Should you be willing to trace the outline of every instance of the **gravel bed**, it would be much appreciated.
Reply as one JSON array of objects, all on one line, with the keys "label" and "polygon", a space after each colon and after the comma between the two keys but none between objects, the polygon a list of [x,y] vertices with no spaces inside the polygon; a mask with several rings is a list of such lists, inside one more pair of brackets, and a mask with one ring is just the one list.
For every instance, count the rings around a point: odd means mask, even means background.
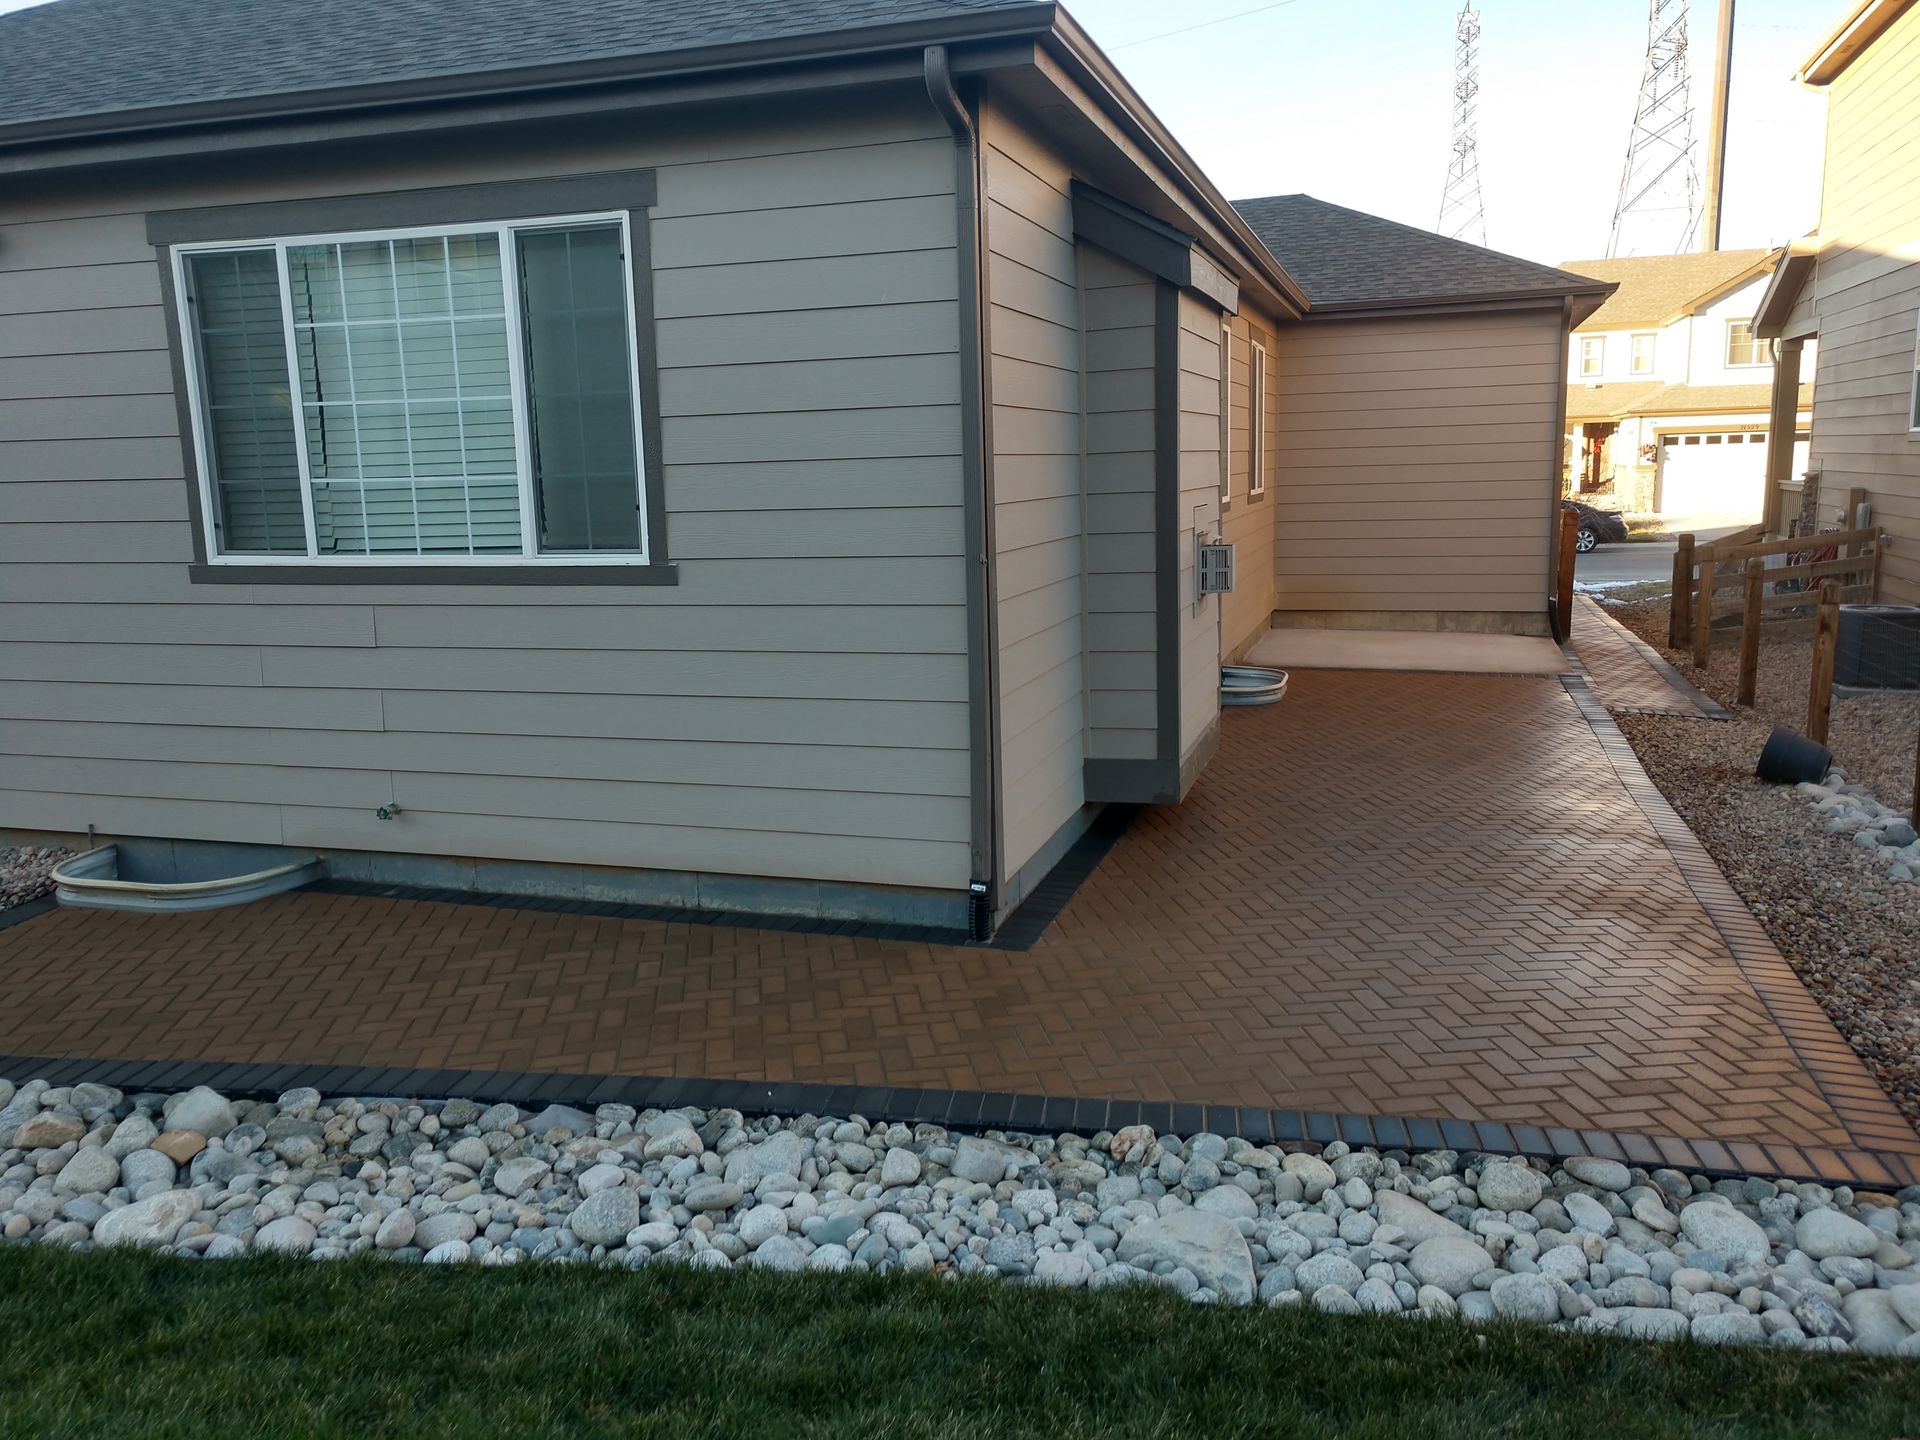
[{"label": "gravel bed", "polygon": [[207,1260],[267,1251],[331,1258],[364,1252],[426,1263],[519,1264],[538,1260],[805,1270],[928,1271],[1076,1288],[1159,1283],[1195,1301],[1313,1306],[1329,1313],[1524,1320],[1578,1331],[1920,1356],[1920,1185],[1891,1196],[1758,1177],[1719,1180],[1586,1158],[1551,1167],[1478,1153],[1354,1150],[1341,1143],[1297,1153],[1219,1135],[1163,1136],[1142,1125],[1093,1135],[955,1134],[937,1125],[873,1125],[858,1117],[747,1118],[737,1111],[485,1107],[470,1100],[332,1099],[305,1088],[266,1102],[231,1101],[209,1089],[129,1096],[100,1084],[0,1083],[0,1231],[11,1243],[152,1247]]},{"label": "gravel bed", "polygon": [[54,888],[50,873],[54,866],[75,853],[69,849],[28,846],[18,847],[0,847],[0,912],[50,892]]},{"label": "gravel bed", "polygon": [[[1885,694],[1835,698],[1831,706],[1828,746],[1851,780],[1870,788],[1882,802],[1904,810],[1912,805],[1915,777],[1915,747],[1920,741],[1920,694]],[[1810,622],[1776,621],[1763,630],[1753,712],[1774,724],[1805,731],[1812,648]],[[1705,673],[1694,670],[1689,653],[1665,649],[1668,607],[1665,593],[1629,604],[1607,605],[1607,612],[1665,655],[1689,680],[1731,709],[1735,707],[1738,678],[1738,632],[1716,632],[1712,663]]]},{"label": "gravel bed", "polygon": [[1649,775],[1696,835],[1839,1030],[1909,1120],[1920,1126],[1920,885],[1891,878],[1881,856],[1828,831],[1829,817],[1793,789],[1761,783],[1751,772],[1769,724],[1746,711],[1725,722],[1624,714],[1615,718]]}]

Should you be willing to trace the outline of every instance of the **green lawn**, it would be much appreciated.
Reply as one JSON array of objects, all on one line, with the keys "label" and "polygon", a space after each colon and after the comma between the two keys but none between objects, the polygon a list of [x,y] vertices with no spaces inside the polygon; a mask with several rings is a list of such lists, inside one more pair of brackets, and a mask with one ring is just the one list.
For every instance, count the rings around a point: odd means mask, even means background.
[{"label": "green lawn", "polygon": [[200,1264],[156,1257],[0,1247],[0,1436],[73,1436],[540,1436],[585,1433],[687,1437],[860,1436],[1377,1436],[1416,1440],[1439,1436],[1891,1436],[1920,1430],[1920,1364],[1643,1344],[1516,1330],[1489,1332],[1397,1320],[1336,1320],[1309,1313],[1195,1308],[1160,1291],[1064,1295],[1002,1285],[854,1275],[789,1277],[527,1265],[508,1271],[256,1259]]}]

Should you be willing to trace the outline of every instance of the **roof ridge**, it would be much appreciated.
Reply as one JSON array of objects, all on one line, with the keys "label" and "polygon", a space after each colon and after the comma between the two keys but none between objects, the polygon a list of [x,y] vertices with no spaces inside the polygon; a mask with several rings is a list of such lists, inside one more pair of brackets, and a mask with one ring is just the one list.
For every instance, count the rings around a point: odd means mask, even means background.
[{"label": "roof ridge", "polygon": [[[1245,202],[1231,201],[1237,210],[1242,203],[1252,204],[1274,199],[1301,200],[1381,225],[1390,226],[1428,241],[1455,247],[1474,254],[1499,256],[1503,259],[1556,275],[1567,275],[1575,273],[1525,257],[1424,229],[1380,215],[1322,199],[1307,192],[1294,192],[1290,194],[1254,198]],[[1575,275],[1581,279],[1593,278]]]}]

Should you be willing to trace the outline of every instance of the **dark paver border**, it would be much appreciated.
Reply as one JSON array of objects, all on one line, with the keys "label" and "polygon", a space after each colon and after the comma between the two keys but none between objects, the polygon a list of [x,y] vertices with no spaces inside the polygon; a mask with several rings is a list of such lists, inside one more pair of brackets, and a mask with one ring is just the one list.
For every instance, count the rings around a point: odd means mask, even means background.
[{"label": "dark paver border", "polygon": [[880,1086],[578,1073],[517,1073],[409,1067],[0,1055],[0,1072],[18,1084],[37,1077],[59,1086],[93,1080],[131,1093],[182,1090],[206,1084],[230,1096],[270,1097],[306,1085],[328,1096],[511,1101],[524,1105],[625,1103],[638,1109],[688,1106],[787,1116],[859,1114],[871,1122],[932,1123],[963,1131],[998,1130],[1093,1133],[1144,1123],[1163,1133],[1189,1134],[1205,1131],[1293,1149],[1324,1147],[1335,1140],[1385,1150],[1453,1149],[1519,1155],[1554,1162],[1586,1155],[1617,1159],[1650,1168],[1668,1166],[1721,1179],[1750,1175],[1890,1190],[1920,1183],[1920,1156],[1862,1148],[1824,1148],[1652,1136],[1435,1117],[1397,1117],[1197,1103],[911,1089]]},{"label": "dark paver border", "polygon": [[[1603,605],[1589,595],[1582,594],[1587,610],[1617,632],[1666,683],[1702,717],[1723,721],[1732,718],[1732,713],[1690,681],[1660,653],[1629,628],[1611,616]],[[1628,713],[1684,716],[1689,712],[1646,706],[1617,706],[1612,708]],[[1572,655],[1571,640],[1566,648]]]},{"label": "dark paver border", "polygon": [[1822,1095],[1856,1142],[1867,1147],[1891,1147],[1920,1153],[1920,1136],[1888,1098],[1725,877],[1704,846],[1649,777],[1622,731],[1584,678],[1562,676],[1562,684],[1592,729],[1619,779],[1673,858],[1684,880],[1722,938],[1734,960]]},{"label": "dark paver border", "polygon": [[21,924],[57,908],[55,896],[50,893],[21,902],[0,912],[0,931]]}]

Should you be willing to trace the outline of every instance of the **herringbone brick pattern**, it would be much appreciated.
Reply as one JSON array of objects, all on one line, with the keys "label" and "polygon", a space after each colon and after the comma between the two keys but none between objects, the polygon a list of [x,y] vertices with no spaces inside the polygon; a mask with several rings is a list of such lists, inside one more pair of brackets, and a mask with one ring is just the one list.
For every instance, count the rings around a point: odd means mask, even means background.
[{"label": "herringbone brick pattern", "polygon": [[1725,710],[1680,675],[1585,593],[1575,597],[1569,646],[1609,711],[1694,717],[1698,718],[1724,716]]},{"label": "herringbone brick pattern", "polygon": [[[1279,707],[1228,712],[1222,752],[1185,805],[1145,813],[1030,953],[317,894],[293,894],[239,909],[165,918],[61,911],[0,933],[0,1001],[10,1051],[40,1053],[681,1075],[1255,1104],[1845,1147],[1850,1129],[1772,1016],[1566,690],[1548,678],[1310,672]],[[1820,1075],[1865,1073],[1842,1046]]]}]

